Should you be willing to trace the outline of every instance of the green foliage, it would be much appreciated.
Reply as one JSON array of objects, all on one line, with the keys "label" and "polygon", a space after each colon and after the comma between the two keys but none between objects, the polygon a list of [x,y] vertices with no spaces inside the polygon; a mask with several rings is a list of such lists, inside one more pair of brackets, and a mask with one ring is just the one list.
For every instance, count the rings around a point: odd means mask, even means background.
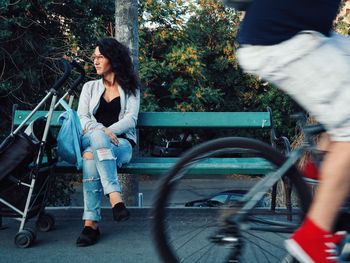
[{"label": "green foliage", "polygon": [[[20,1],[14,1],[0,0],[0,18],[1,22],[0,33],[0,117],[0,139],[9,133],[11,121],[11,109],[13,104],[17,103],[21,109],[32,109],[43,99],[46,92],[52,85],[57,77],[62,73],[56,61],[64,56],[76,58],[83,64],[89,78],[93,76],[93,70],[90,58],[93,46],[98,38],[113,35],[112,23],[114,14],[113,1],[100,1],[96,0],[82,1],[78,0],[57,2],[52,0]],[[67,205],[73,189],[72,182],[68,177],[56,179],[55,190],[50,197],[50,204],[59,205]]]},{"label": "green foliage", "polygon": [[[261,87],[261,81],[254,77],[244,74],[239,67],[235,54],[237,47],[236,36],[240,21],[240,13],[225,8],[215,0],[198,0],[194,1],[176,0],[167,1],[161,0],[144,0],[139,2],[139,61],[140,66],[139,73],[144,86],[141,94],[142,100],[141,109],[145,111],[226,111],[265,110],[267,98],[275,97],[275,89],[268,93],[269,88]],[[10,106],[16,102],[25,103],[21,107],[31,108],[37,103],[56,77],[57,70],[52,68],[51,61],[65,55],[78,59],[83,63],[89,78],[94,76],[93,67],[90,61],[90,56],[96,40],[101,37],[112,36],[114,31],[114,1],[99,1],[95,0],[85,1],[75,0],[58,3],[54,1],[37,1],[33,2],[21,1],[13,5],[6,1],[2,1],[4,8],[0,9],[0,14],[5,26],[1,28],[2,51],[0,65],[4,65],[0,90],[0,99],[5,101],[1,108],[5,121],[0,124],[9,127]],[[282,105],[273,104],[273,109],[276,114],[286,116],[290,113]]]},{"label": "green foliage", "polygon": [[[349,35],[350,31],[350,16],[348,12],[344,8],[348,1],[344,0],[342,0],[341,3],[341,8],[344,10],[340,12],[340,14],[336,20],[334,26],[335,31],[343,35]],[[349,3],[348,4],[349,6]]]},{"label": "green foliage", "polygon": [[74,187],[76,182],[80,182],[81,184],[81,179],[77,178],[82,176],[81,174],[77,175],[69,175],[65,174],[63,175],[55,175],[55,177],[52,183],[52,187],[50,192],[49,193],[47,203],[48,206],[69,206],[71,203],[71,196],[75,191]]},{"label": "green foliage", "polygon": [[[53,39],[57,38],[56,42],[60,43],[60,30],[56,21],[49,18],[43,9],[39,7],[37,3],[30,3],[26,1],[17,1],[14,5],[8,1],[1,1],[0,16],[2,26],[0,36],[1,45],[0,62],[1,68],[0,72],[1,76],[0,95],[1,112],[2,120],[0,124],[1,131],[7,130],[2,125],[9,126],[10,116],[9,112],[13,103],[22,102],[29,106],[36,100],[46,84],[51,82],[53,77],[48,74],[48,60],[53,59],[51,51],[58,46],[53,44]],[[41,43],[46,43],[53,45],[50,49]]]},{"label": "green foliage", "polygon": [[[225,8],[215,0],[198,0],[194,1],[178,0],[141,0],[139,4],[139,43],[140,76],[144,86],[142,93],[142,110],[160,111],[164,110],[187,111],[229,111],[262,110],[270,103],[277,115],[287,117],[290,111],[286,104],[295,109],[289,99],[273,101],[273,97],[280,97],[279,92],[273,88],[262,86],[260,79],[241,73],[235,54],[237,48],[236,35],[240,20],[240,13]],[[7,131],[9,126],[11,105],[19,102],[22,108],[31,108],[38,102],[57,76],[57,68],[52,68],[52,61],[65,55],[78,59],[84,64],[89,78],[94,77],[92,65],[89,58],[95,43],[100,37],[112,36],[114,31],[114,1],[80,0],[56,2],[52,0],[46,1],[19,1],[12,3],[8,0],[1,0],[0,17],[1,21],[0,36],[1,45],[0,52],[0,74],[1,131]],[[347,35],[349,28],[346,12],[337,21],[335,29]],[[278,126],[284,126],[277,121]]]},{"label": "green foliage", "polygon": [[[163,111],[167,110],[182,111],[243,111],[266,110],[267,105],[273,108],[276,128],[282,133],[291,137],[295,136],[295,130],[288,128],[290,113],[298,109],[288,96],[284,95],[273,87],[261,85],[265,82],[255,77],[243,73],[238,64],[236,53],[237,48],[236,35],[239,27],[241,14],[223,7],[217,0],[206,0],[188,1],[185,6],[182,1],[172,1],[173,9],[169,9],[165,2],[158,0],[146,0],[141,5],[142,9],[140,13],[144,14],[140,20],[140,75],[147,91],[142,98],[142,109]],[[162,16],[172,13],[171,22]]]},{"label": "green foliage", "polygon": [[279,90],[273,85],[268,85],[270,86],[265,89],[259,95],[258,93],[257,99],[261,104],[263,108],[270,107],[273,109],[273,117],[274,125],[277,129],[279,134],[285,136],[292,141],[293,141],[299,132],[296,127],[296,123],[295,120],[291,119],[290,116],[295,113],[303,111],[288,95]]},{"label": "green foliage", "polygon": [[57,2],[52,0],[24,1],[16,1],[12,3],[6,0],[0,0],[0,18],[1,22],[0,35],[1,46],[0,51],[0,112],[1,116],[0,129],[1,133],[6,134],[11,121],[10,115],[12,104],[19,103],[22,108],[32,109],[38,103],[60,73],[54,61],[65,56],[76,58],[83,62],[88,73],[92,73],[92,66],[90,62],[90,55],[95,42],[98,38],[113,34],[113,27],[112,23],[114,14],[113,1],[100,1],[96,0],[82,1],[78,0]]},{"label": "green foliage", "polygon": [[[191,35],[189,28],[188,15],[193,10],[193,5],[188,4],[184,6],[184,1],[166,1],[148,0],[142,6],[144,11],[141,22],[140,31],[140,75],[147,88],[155,97],[158,103],[158,110],[195,111],[216,110],[221,103],[222,93],[220,89],[212,86],[207,79],[204,58],[205,55],[200,45],[197,45],[190,39]],[[170,19],[164,19],[164,14],[170,14]],[[144,106],[147,97],[141,101]],[[156,6],[162,6],[162,8],[151,8]],[[187,12],[187,16],[183,15]]]}]

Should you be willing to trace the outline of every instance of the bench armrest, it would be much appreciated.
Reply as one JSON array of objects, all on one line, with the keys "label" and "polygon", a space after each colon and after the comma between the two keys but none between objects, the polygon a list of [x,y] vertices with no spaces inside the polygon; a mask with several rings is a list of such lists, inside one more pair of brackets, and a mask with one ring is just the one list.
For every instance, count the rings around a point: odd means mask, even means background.
[{"label": "bench armrest", "polygon": [[276,137],[272,139],[273,141],[272,145],[273,145],[274,149],[275,148],[279,151],[285,155],[289,154],[291,151],[291,146],[289,141],[287,137],[283,136],[280,137]]},{"label": "bench armrest", "polygon": [[272,111],[270,107],[267,107],[267,111],[270,113],[271,127],[271,131],[270,138],[271,144],[274,148],[278,150],[285,155],[291,152],[291,146],[290,142],[288,138],[284,136],[280,136],[278,137],[275,129],[274,126],[272,115]]}]

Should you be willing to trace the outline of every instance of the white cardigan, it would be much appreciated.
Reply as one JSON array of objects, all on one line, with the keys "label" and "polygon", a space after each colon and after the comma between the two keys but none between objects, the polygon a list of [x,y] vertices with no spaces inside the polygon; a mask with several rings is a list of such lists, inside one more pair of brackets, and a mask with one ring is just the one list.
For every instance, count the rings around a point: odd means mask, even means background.
[{"label": "white cardigan", "polygon": [[[97,110],[99,105],[100,99],[105,90],[102,79],[91,81],[84,84],[80,95],[78,108],[77,112],[81,123],[82,128],[84,132],[95,129],[100,129],[105,128],[103,124],[97,122],[96,118],[94,116]],[[117,136],[123,134],[128,138],[136,142],[136,127],[138,116],[140,104],[140,93],[138,88],[136,91],[136,97],[132,94],[127,95],[122,88],[118,86],[120,97],[121,108],[119,116],[119,121],[106,128],[111,129]]]}]

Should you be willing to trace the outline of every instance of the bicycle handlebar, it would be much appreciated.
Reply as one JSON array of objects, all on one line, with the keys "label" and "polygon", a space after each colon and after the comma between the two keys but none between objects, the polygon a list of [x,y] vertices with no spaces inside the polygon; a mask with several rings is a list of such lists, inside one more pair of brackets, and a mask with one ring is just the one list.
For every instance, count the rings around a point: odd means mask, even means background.
[{"label": "bicycle handlebar", "polygon": [[307,125],[303,127],[304,134],[305,133],[306,133],[312,136],[312,135],[316,135],[321,133],[326,132],[326,131],[325,127],[321,124],[314,124],[310,125]]},{"label": "bicycle handlebar", "polygon": [[66,60],[64,59],[59,60],[63,63],[64,68],[64,72],[63,76],[56,81],[52,87],[52,89],[56,90],[63,85],[63,84],[67,79],[69,76],[71,72],[71,67],[70,63]]},{"label": "bicycle handlebar", "polygon": [[306,136],[313,136],[321,133],[326,132],[326,131],[325,127],[321,124],[308,124],[307,121],[307,117],[304,113],[300,112],[291,115],[291,118],[295,119],[298,123],[301,129]]}]

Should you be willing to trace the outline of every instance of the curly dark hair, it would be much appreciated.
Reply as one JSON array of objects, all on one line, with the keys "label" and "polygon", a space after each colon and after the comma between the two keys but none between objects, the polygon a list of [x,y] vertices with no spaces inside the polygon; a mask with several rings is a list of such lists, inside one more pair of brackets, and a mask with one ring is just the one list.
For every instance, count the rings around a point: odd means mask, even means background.
[{"label": "curly dark hair", "polygon": [[108,59],[111,66],[116,75],[116,80],[127,94],[133,93],[132,94],[136,95],[136,90],[140,88],[140,83],[138,77],[135,72],[134,67],[130,55],[129,49],[114,38],[105,38],[99,40],[96,44],[99,48],[100,53]]}]

